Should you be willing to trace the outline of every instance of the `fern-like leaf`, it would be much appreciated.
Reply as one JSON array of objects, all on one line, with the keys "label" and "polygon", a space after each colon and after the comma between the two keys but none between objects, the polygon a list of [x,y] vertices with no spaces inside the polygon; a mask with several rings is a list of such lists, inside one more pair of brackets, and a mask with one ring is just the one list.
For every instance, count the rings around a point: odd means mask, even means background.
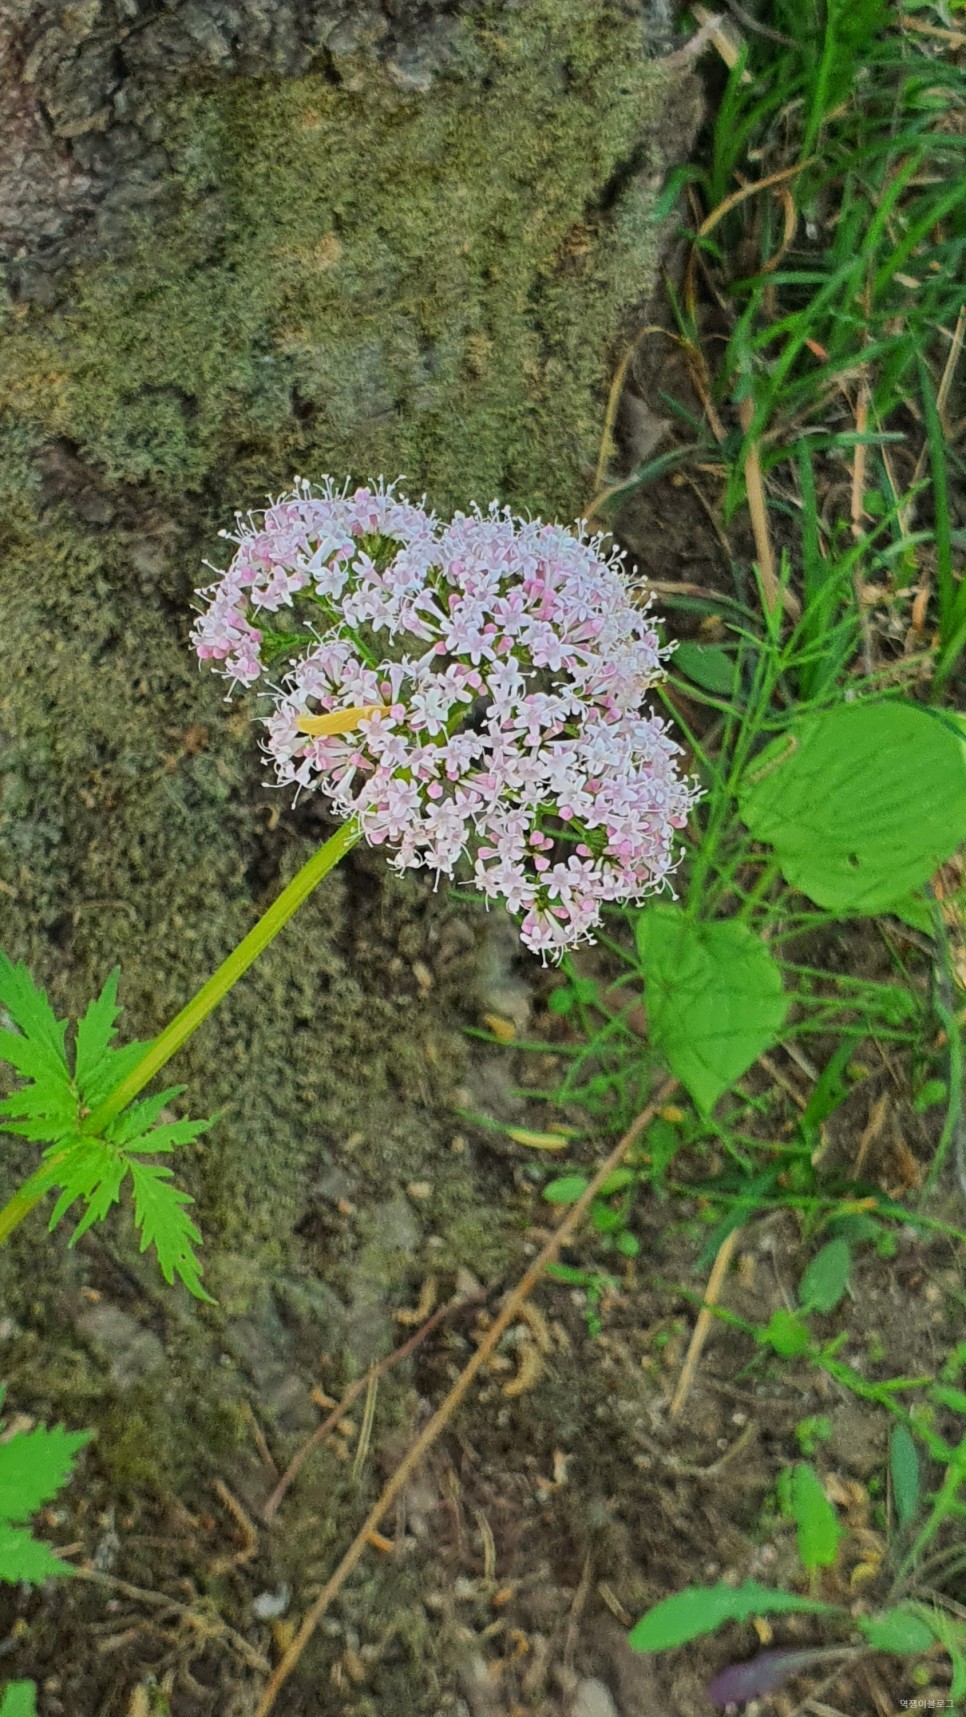
[{"label": "fern-like leaf", "polygon": [[187,1207],[194,1203],[192,1198],[172,1184],[172,1171],[166,1167],[140,1162],[130,1162],[130,1170],[134,1184],[135,1220],[141,1231],[141,1251],[153,1244],[165,1280],[171,1285],[176,1274],[194,1297],[214,1303],[201,1285],[199,1264],[192,1247],[202,1242],[200,1233],[187,1214]]},{"label": "fern-like leaf", "polygon": [[29,1530],[0,1522],[0,1580],[12,1583],[42,1584],[48,1578],[73,1572],[68,1565],[59,1558],[48,1544],[33,1537]]},{"label": "fern-like leaf", "polygon": [[58,1021],[43,989],[34,984],[25,966],[13,963],[0,951],[0,1004],[18,1031],[0,1030],[0,1058],[9,1062],[22,1076],[57,1087],[71,1085],[64,1044],[66,1022]]},{"label": "fern-like leaf", "polygon": [[117,1019],[121,1011],[116,999],[120,968],[115,968],[108,977],[100,996],[89,1004],[77,1027],[75,1053],[75,1078],[79,1088],[83,1090],[94,1079],[106,1056],[115,1033]]},{"label": "fern-like leaf", "polygon": [[71,1475],[78,1453],[90,1440],[91,1432],[69,1432],[60,1427],[41,1427],[18,1433],[0,1444],[0,1520],[17,1523],[25,1521],[60,1490]]},{"label": "fern-like leaf", "polygon": [[135,1042],[116,1048],[112,1042],[120,1010],[117,1002],[118,970],[111,972],[99,996],[90,1003],[77,1026],[72,1079],[65,1051],[65,1023],[57,1020],[43,990],[34,985],[24,966],[15,966],[0,952],[0,1002],[17,1031],[0,1030],[0,1055],[31,1083],[0,1101],[0,1129],[48,1145],[39,1168],[20,1191],[32,1201],[53,1190],[59,1193],[48,1226],[53,1230],[79,1201],[84,1206],[70,1240],[71,1247],[119,1201],[126,1178],[131,1175],[142,1251],[154,1245],[164,1277],[170,1284],[177,1274],[196,1298],[210,1299],[201,1287],[199,1266],[193,1247],[202,1238],[185,1211],[194,1200],[172,1185],[171,1170],[137,1160],[147,1154],[167,1154],[195,1140],[213,1124],[211,1120],[158,1121],[166,1105],[184,1089],[177,1086],[136,1102],[107,1124],[102,1137],[84,1130],[89,1116],[139,1063],[148,1045]]}]

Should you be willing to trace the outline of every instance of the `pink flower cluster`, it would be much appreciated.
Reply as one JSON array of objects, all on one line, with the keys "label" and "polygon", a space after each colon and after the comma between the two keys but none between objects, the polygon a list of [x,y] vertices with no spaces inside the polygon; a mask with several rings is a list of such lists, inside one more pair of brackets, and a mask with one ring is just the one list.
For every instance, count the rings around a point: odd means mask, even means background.
[{"label": "pink flower cluster", "polygon": [[267,746],[279,783],[326,792],[342,815],[356,817],[368,842],[392,846],[397,868],[426,867],[450,878],[462,858],[471,861],[476,887],[520,916],[523,943],[546,958],[589,938],[607,902],[634,902],[659,888],[672,868],[674,832],[683,828],[696,792],[676,771],[676,746],[662,721],[640,710],[643,693],[661,676],[661,653],[652,621],[614,554],[603,559],[600,542],[498,509],[456,516],[448,526],[383,486],[350,493],[297,480],[294,489],[257,517],[239,518],[232,563],[203,594],[209,603],[192,632],[195,649],[234,682],[271,693]]}]

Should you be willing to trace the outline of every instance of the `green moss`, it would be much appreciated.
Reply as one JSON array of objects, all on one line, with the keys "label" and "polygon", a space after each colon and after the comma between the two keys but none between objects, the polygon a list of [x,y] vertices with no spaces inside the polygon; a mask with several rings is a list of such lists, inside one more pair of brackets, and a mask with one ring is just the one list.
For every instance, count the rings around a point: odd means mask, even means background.
[{"label": "green moss", "polygon": [[[311,805],[293,813],[266,790],[246,701],[226,710],[221,682],[199,672],[188,648],[191,591],[234,506],[257,506],[295,474],[405,475],[443,511],[496,497],[520,508],[571,519],[587,500],[607,382],[625,323],[648,292],[654,239],[638,157],[665,91],[665,74],[643,57],[631,8],[579,0],[530,0],[516,11],[484,6],[462,26],[451,69],[426,96],[403,93],[373,64],[339,61],[343,79],[228,80],[168,98],[159,118],[175,169],[162,207],[135,220],[111,259],[62,279],[58,307],[11,306],[0,354],[0,943],[48,985],[59,1010],[76,1014],[119,962],[125,1030],[141,1037],[158,1031],[232,948],[326,832]],[[263,1281],[315,1272],[344,1292],[345,1258],[301,1235],[321,1172],[344,1158],[364,1197],[387,1197],[424,1175],[437,1188],[425,1221],[445,1242],[433,1263],[488,1274],[504,1261],[505,1220],[485,1202],[471,1166],[447,1158],[468,980],[465,966],[420,999],[409,962],[432,946],[450,908],[420,880],[401,880],[359,851],[321,889],[171,1067],[193,1113],[222,1112],[217,1127],[180,1160],[225,1307],[186,1322],[169,1354],[178,1398],[193,1400],[191,1425],[180,1424],[165,1391],[133,1413],[94,1410],[101,1376],[86,1371],[82,1423],[99,1423],[118,1475],[134,1485],[187,1469],[206,1407],[225,1388],[205,1346],[219,1318],[242,1309]],[[63,1256],[37,1219],[0,1265],[12,1308],[27,1296],[37,1254]],[[35,1155],[15,1145],[0,1160],[4,1197]],[[140,1269],[124,1226],[107,1225],[107,1244]],[[403,1252],[381,1285],[390,1300],[413,1265]],[[69,1401],[71,1378],[56,1376],[49,1397]]]},{"label": "green moss", "polygon": [[646,60],[623,8],[544,0],[512,14],[464,23],[462,66],[424,95],[404,94],[376,69],[354,64],[340,87],[319,76],[264,82],[235,80],[169,102],[163,128],[176,176],[161,225],[132,225],[128,255],[77,274],[57,315],[35,314],[8,339],[0,365],[10,395],[40,429],[69,438],[112,482],[145,482],[169,496],[201,491],[217,474],[226,505],[256,503],[294,471],[405,474],[444,508],[497,497],[531,509],[570,516],[586,497],[605,379],[621,320],[640,300],[654,260],[646,192],[632,175],[616,197],[664,91],[664,74]]}]

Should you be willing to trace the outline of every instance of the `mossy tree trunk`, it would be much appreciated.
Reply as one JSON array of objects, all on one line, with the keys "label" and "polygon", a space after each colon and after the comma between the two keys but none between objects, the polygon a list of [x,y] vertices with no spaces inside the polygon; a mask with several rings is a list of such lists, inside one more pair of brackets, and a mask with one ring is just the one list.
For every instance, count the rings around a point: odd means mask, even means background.
[{"label": "mossy tree trunk", "polygon": [[[0,42],[0,238],[6,250],[0,357],[0,941],[47,985],[61,1012],[78,1010],[118,962],[130,1033],[152,1035],[224,956],[325,830],[315,806],[291,809],[264,787],[250,709],[197,669],[188,648],[192,593],[231,518],[302,475],[396,476],[442,511],[492,500],[570,520],[586,505],[610,370],[653,279],[657,237],[650,210],[667,162],[687,146],[694,96],[661,66],[663,15],[620,0],[493,0],[407,8],[271,0],[176,0],[148,12],[135,0],[90,0],[43,10],[27,2]],[[484,1167],[450,1147],[462,1052],[457,1030],[480,918],[359,853],[318,896],[173,1067],[194,1113],[222,1109],[222,1120],[180,1169],[198,1204],[213,1312],[160,1289],[121,1219],[70,1256],[35,1216],[0,1259],[7,1300],[0,1369],[36,1410],[102,1426],[100,1457],[122,1479],[177,1476],[250,1383],[285,1430],[299,1358],[348,1343],[359,1363],[380,1339],[378,1305],[432,1237],[437,1263],[493,1263]],[[10,1143],[1,1175],[8,1192],[31,1163],[31,1150]],[[411,1181],[431,1182],[434,1201],[425,1215],[399,1201]],[[220,1352],[238,1353],[248,1375],[211,1371]]]}]

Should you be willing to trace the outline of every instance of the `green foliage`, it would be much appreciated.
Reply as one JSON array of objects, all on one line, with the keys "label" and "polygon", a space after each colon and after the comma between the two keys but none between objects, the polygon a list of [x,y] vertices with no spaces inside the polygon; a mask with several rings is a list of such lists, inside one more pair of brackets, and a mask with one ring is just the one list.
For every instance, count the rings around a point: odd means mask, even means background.
[{"label": "green foliage", "polygon": [[676,906],[656,905],[641,913],[636,924],[637,944],[643,969],[651,1039],[687,1089],[702,1113],[710,1112],[717,1100],[778,1036],[787,1012],[780,970],[762,941],[747,927],[733,921],[701,923]]},{"label": "green foliage", "polygon": [[126,1180],[132,1183],[134,1218],[143,1251],[152,1245],[167,1283],[178,1277],[195,1297],[205,1299],[194,1249],[202,1237],[186,1212],[193,1200],[173,1185],[171,1169],[141,1160],[146,1154],[167,1154],[194,1141],[212,1125],[211,1121],[159,1121],[162,1110],[183,1088],[172,1088],[131,1105],[95,1135],[88,1128],[88,1118],[143,1057],[147,1044],[135,1042],[117,1048],[113,1043],[119,1011],[116,999],[119,971],[112,971],[100,996],[90,1004],[77,1026],[72,1059],[66,1047],[66,1022],[57,1020],[45,992],[33,983],[24,965],[15,965],[0,952],[0,1002],[15,1029],[0,1031],[0,1055],[29,1083],[0,1102],[0,1130],[48,1145],[40,1166],[20,1190],[19,1199],[33,1203],[50,1191],[59,1192],[48,1224],[52,1230],[78,1202],[85,1206],[70,1239],[71,1246],[118,1202]]},{"label": "green foliage", "polygon": [[793,1594],[767,1588],[754,1581],[747,1581],[736,1588],[720,1583],[713,1587],[693,1587],[661,1601],[646,1612],[627,1637],[633,1649],[644,1652],[669,1650],[714,1631],[728,1621],[744,1622],[756,1616],[790,1613],[807,1613],[826,1616],[835,1614],[834,1606]]},{"label": "green foliage", "polygon": [[859,1617],[855,1624],[873,1649],[899,1655],[917,1655],[929,1650],[933,1643],[934,1632],[913,1609],[896,1607],[872,1617]]},{"label": "green foliage", "polygon": [[756,839],[773,846],[787,880],[819,905],[839,913],[884,912],[908,893],[923,885],[966,837],[966,749],[956,733],[924,709],[905,703],[862,703],[804,716],[769,748],[746,774],[739,800],[741,815]]},{"label": "green foliage", "polygon": [[33,1682],[20,1681],[6,1685],[0,1700],[0,1717],[37,1717],[36,1688]]},{"label": "green foliage", "polygon": [[23,1523],[60,1490],[70,1477],[78,1452],[91,1439],[88,1432],[71,1433],[59,1428],[39,1427],[30,1431],[20,1431],[0,1443],[0,1582],[40,1584],[48,1578],[71,1573],[70,1565],[63,1562],[47,1544],[33,1536]]},{"label": "green foliage", "polygon": [[827,1314],[837,1307],[846,1291],[852,1262],[852,1250],[847,1240],[840,1237],[828,1242],[811,1260],[802,1277],[798,1291],[799,1304],[803,1312],[816,1311]]},{"label": "green foliage", "polygon": [[[1,388],[47,436],[66,436],[112,483],[143,482],[178,505],[214,484],[244,505],[257,504],[283,471],[414,472],[444,509],[496,497],[567,519],[577,510],[596,448],[597,411],[615,331],[631,313],[654,266],[653,189],[623,171],[660,106],[668,74],[640,52],[639,23],[619,6],[537,0],[515,13],[490,0],[451,20],[447,70],[427,99],[399,89],[377,60],[359,53],[345,77],[226,78],[155,93],[153,112],[170,161],[163,212],[149,220],[136,208],[109,261],[93,261],[63,281],[64,307],[10,328],[0,355]],[[621,177],[620,195],[603,210],[600,192]],[[567,246],[586,233],[593,240],[572,256]]]},{"label": "green foliage", "polygon": [[820,1568],[834,1566],[843,1533],[834,1509],[827,1499],[824,1489],[812,1466],[805,1462],[799,1462],[779,1475],[777,1490],[779,1503],[784,1513],[795,1521],[799,1559],[804,1569],[811,1574]]},{"label": "green foliage", "polygon": [[905,1424],[895,1424],[890,1435],[889,1460],[893,1497],[899,1529],[907,1528],[915,1519],[918,1513],[921,1499],[919,1458],[914,1439]]}]

